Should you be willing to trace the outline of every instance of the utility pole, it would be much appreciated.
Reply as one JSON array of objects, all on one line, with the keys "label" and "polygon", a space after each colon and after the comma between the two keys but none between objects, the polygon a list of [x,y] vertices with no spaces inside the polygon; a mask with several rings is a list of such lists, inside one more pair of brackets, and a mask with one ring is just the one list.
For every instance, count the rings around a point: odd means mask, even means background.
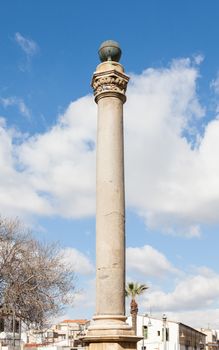
[{"label": "utility pole", "polygon": [[164,313],[162,318],[163,322],[163,350],[166,350],[167,332],[166,324],[167,322],[167,318],[165,314]]},{"label": "utility pole", "polygon": [[15,348],[15,311],[13,306],[12,313],[12,324],[13,338],[13,348]]}]

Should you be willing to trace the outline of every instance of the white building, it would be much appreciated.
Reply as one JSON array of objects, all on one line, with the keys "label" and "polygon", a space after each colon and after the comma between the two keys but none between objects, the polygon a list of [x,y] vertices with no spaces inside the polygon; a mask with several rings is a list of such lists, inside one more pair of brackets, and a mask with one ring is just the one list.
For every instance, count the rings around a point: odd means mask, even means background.
[{"label": "white building", "polygon": [[[205,341],[206,335],[203,333],[195,329],[184,324],[168,320],[164,314],[161,319],[144,315],[138,315],[137,320],[137,335],[143,338],[138,342],[137,347],[138,350],[203,350],[205,347]],[[128,321],[131,325],[131,319],[129,316]]]},{"label": "white building", "polygon": [[65,320],[54,326],[53,326],[51,330],[47,331],[46,338],[47,342],[52,343],[54,343],[61,346],[67,346],[71,348],[76,348],[81,345],[80,337],[81,338],[86,335],[87,328],[89,324],[89,321],[84,319],[78,319],[76,320]]},{"label": "white building", "polygon": [[217,331],[209,328],[201,328],[200,331],[205,334],[206,334],[206,350],[219,350],[219,335]]},{"label": "white building", "polygon": [[24,348],[27,350],[29,349],[34,350],[61,350],[65,349],[66,350],[82,348],[83,344],[81,339],[85,336],[89,322],[88,320],[82,319],[75,320],[65,320],[55,325],[48,329],[40,330],[42,331],[34,330],[30,330],[26,335],[26,340]]}]

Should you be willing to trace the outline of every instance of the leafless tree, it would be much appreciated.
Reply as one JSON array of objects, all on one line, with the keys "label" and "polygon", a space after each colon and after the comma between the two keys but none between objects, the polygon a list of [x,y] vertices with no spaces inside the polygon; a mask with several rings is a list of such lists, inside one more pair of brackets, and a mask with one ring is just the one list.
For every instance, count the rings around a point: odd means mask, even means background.
[{"label": "leafless tree", "polygon": [[11,220],[0,217],[0,307],[4,308],[26,323],[32,326],[43,327],[46,321],[50,317],[58,314],[64,304],[72,304],[75,287],[75,278],[74,274],[64,263],[57,244],[43,244],[33,238],[26,228],[17,220]]}]

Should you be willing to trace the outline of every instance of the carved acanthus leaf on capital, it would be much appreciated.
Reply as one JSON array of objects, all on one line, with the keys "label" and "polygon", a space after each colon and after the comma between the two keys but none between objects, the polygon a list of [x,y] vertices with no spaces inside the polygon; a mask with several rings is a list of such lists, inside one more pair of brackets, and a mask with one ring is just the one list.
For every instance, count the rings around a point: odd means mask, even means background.
[{"label": "carved acanthus leaf on capital", "polygon": [[95,73],[93,77],[92,84],[91,84],[93,88],[95,98],[100,94],[108,93],[107,94],[108,96],[110,92],[115,93],[122,94],[125,98],[125,94],[127,86],[129,79],[129,77],[124,74],[118,72],[114,70],[110,72]]}]

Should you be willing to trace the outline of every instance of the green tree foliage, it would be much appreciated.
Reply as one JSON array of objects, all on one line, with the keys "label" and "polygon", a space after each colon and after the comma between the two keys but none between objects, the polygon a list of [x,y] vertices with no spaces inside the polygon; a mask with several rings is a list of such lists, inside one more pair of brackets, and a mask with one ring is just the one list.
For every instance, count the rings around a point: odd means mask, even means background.
[{"label": "green tree foliage", "polygon": [[132,327],[136,335],[137,327],[137,319],[138,309],[138,305],[136,301],[136,297],[144,293],[148,288],[149,287],[144,284],[140,284],[135,282],[130,282],[126,284],[125,294],[126,296],[131,298],[130,307],[130,312],[132,319]]}]

